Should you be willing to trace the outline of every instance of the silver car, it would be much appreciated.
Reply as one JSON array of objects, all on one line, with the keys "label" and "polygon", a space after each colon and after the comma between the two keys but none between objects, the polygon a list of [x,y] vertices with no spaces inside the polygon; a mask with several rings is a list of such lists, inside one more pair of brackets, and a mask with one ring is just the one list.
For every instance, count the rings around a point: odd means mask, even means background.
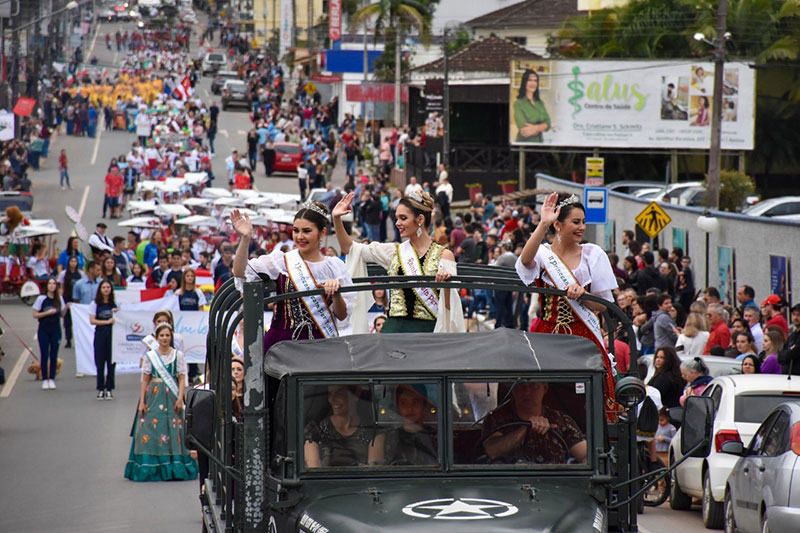
[{"label": "silver car", "polygon": [[755,433],[748,447],[744,448],[741,442],[728,441],[721,446],[722,452],[741,456],[728,477],[725,492],[725,532],[777,532],[797,532],[800,528],[800,398],[775,407]]}]

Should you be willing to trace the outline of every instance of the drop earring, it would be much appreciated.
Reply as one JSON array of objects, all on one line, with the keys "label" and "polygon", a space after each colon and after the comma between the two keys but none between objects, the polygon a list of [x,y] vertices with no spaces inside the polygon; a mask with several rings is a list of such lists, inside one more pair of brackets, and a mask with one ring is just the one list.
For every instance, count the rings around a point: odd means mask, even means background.
[{"label": "drop earring", "polygon": [[418,228],[416,231],[416,237],[419,238],[421,237],[423,232],[421,228],[421,223],[419,226],[418,224]]},{"label": "drop earring", "polygon": [[560,233],[557,233],[556,236],[556,238],[559,244],[563,243],[562,242],[562,238]]}]

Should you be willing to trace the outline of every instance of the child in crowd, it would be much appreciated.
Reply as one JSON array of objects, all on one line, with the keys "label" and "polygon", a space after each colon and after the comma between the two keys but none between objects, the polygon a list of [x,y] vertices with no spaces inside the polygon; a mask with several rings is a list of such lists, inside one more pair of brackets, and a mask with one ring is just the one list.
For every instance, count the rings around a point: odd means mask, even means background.
[{"label": "child in crowd", "polygon": [[674,427],[670,422],[667,410],[663,407],[659,412],[659,425],[657,429],[655,438],[657,455],[661,458],[664,464],[668,464],[668,454],[670,442],[678,430]]}]

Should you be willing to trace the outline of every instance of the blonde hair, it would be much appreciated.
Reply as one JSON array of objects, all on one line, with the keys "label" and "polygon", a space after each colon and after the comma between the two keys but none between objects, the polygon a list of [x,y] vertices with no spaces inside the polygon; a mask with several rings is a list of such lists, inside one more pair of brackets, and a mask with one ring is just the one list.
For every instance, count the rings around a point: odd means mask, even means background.
[{"label": "blonde hair", "polygon": [[698,313],[692,312],[687,317],[683,332],[685,336],[692,338],[702,331],[708,331],[708,325],[706,317]]}]

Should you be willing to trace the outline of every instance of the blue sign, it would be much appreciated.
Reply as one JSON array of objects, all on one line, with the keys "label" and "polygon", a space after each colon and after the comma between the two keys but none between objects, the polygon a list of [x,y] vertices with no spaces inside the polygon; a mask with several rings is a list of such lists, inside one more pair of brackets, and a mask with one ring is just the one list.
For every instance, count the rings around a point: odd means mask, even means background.
[{"label": "blue sign", "polygon": [[[363,51],[355,50],[328,49],[326,53],[326,62],[325,69],[331,72],[340,73],[363,73]],[[370,50],[367,52],[368,64],[368,70],[372,74],[374,61],[382,54],[382,51],[374,51]]]},{"label": "blue sign", "polygon": [[607,189],[603,187],[585,187],[584,192],[584,198],[583,203],[585,208],[586,224],[607,224],[607,215],[608,193]]}]

